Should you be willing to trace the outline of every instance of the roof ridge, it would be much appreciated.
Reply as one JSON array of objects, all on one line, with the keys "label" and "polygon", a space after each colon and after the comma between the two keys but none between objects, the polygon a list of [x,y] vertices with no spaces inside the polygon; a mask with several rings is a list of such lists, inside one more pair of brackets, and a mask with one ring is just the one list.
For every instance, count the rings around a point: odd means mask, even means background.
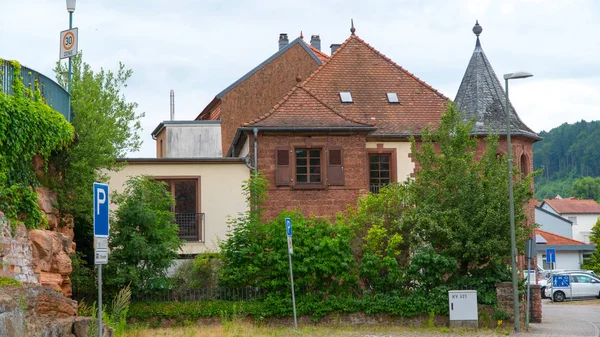
[{"label": "roof ridge", "polygon": [[400,70],[404,72],[422,85],[431,90],[440,97],[446,100],[450,100],[450,99],[434,88],[430,85],[425,82],[412,73],[402,67],[395,62],[390,58],[385,55],[376,49],[368,43],[359,37],[358,36],[354,36],[357,40],[364,44],[378,55],[396,67]]},{"label": "roof ridge", "polygon": [[264,120],[270,116],[289,99],[289,98],[300,86],[301,85],[297,84],[272,108],[266,113],[248,122],[242,123],[241,127],[242,126],[249,126],[258,122]]},{"label": "roof ridge", "polygon": [[541,232],[541,234],[547,234],[559,237],[563,239],[564,239],[575,242],[577,244],[583,244],[585,245],[586,243],[581,241],[569,238],[558,234],[547,231],[542,230],[538,228],[536,228],[535,231],[537,232]]},{"label": "roof ridge", "polygon": [[375,126],[375,123],[369,123],[357,120],[346,115],[332,107],[325,102],[315,94],[313,93],[308,89],[301,85],[299,87],[302,89],[324,106],[336,114],[340,117],[346,120],[354,123],[361,124],[367,126]]},{"label": "roof ridge", "polygon": [[[313,51],[313,52],[326,58],[327,60],[329,57],[329,55],[325,54],[325,53],[309,44],[306,45]],[[305,44],[307,43],[303,41]]]}]

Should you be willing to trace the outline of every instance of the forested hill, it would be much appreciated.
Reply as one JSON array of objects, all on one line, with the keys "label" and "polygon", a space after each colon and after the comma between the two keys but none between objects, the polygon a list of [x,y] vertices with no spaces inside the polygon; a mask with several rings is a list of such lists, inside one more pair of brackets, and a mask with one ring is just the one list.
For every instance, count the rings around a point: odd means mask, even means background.
[{"label": "forested hill", "polygon": [[543,169],[543,173],[535,179],[535,195],[537,199],[546,198],[551,198],[559,194],[563,197],[574,196],[584,199],[600,199],[600,121],[587,122],[583,120],[574,124],[564,124],[547,132],[543,131],[539,134],[543,140],[533,144],[534,169]]}]

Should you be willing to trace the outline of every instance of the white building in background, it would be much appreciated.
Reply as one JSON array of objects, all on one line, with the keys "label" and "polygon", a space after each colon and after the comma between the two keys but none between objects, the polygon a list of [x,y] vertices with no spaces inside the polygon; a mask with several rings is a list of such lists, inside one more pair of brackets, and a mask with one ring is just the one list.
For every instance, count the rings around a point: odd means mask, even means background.
[{"label": "white building in background", "polygon": [[[593,200],[580,200],[572,198],[564,199],[546,199],[541,203],[539,207],[544,210],[560,216],[568,220],[572,223],[572,239],[586,243],[590,243],[590,239],[591,231],[600,216],[600,204]],[[538,222],[536,217],[536,222]]]}]

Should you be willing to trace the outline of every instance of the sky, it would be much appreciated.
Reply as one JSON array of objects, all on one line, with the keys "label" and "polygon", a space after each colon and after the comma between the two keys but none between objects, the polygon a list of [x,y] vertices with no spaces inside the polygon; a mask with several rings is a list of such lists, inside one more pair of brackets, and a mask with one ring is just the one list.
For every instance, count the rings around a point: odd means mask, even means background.
[{"label": "sky", "polygon": [[[550,130],[562,124],[600,119],[600,5],[600,0],[368,0],[314,0],[292,1],[273,0],[251,1],[200,0],[78,0],[72,26],[79,28],[79,50],[84,52],[84,60],[95,69],[116,70],[120,61],[134,73],[123,92],[129,101],[138,102],[138,113],[144,112],[141,150],[128,157],[155,157],[155,145],[150,133],[161,121],[169,119],[169,92],[175,90],[175,120],[192,120],[221,91],[278,50],[279,33],[287,33],[291,41],[303,33],[306,43],[314,33],[321,36],[322,50],[329,54],[329,45],[341,43],[350,36],[350,19],[354,20],[357,35],[397,63],[453,100],[475,46],[475,36],[471,30],[477,19],[483,28],[481,44],[497,75],[525,70],[534,74],[532,78],[510,81],[510,99],[522,120],[534,131]],[[68,29],[68,14],[65,0],[0,0],[0,58],[15,60],[54,79],[52,70],[58,60],[60,31]]]}]

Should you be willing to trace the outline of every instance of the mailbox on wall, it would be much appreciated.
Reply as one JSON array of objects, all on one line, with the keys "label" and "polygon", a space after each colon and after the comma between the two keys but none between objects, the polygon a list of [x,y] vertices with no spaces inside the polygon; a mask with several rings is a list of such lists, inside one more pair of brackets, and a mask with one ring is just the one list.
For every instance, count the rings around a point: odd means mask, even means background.
[{"label": "mailbox on wall", "polygon": [[478,317],[477,294],[477,290],[454,290],[448,292],[449,300],[449,316],[451,326],[458,326],[462,327],[466,326],[478,328]]}]

